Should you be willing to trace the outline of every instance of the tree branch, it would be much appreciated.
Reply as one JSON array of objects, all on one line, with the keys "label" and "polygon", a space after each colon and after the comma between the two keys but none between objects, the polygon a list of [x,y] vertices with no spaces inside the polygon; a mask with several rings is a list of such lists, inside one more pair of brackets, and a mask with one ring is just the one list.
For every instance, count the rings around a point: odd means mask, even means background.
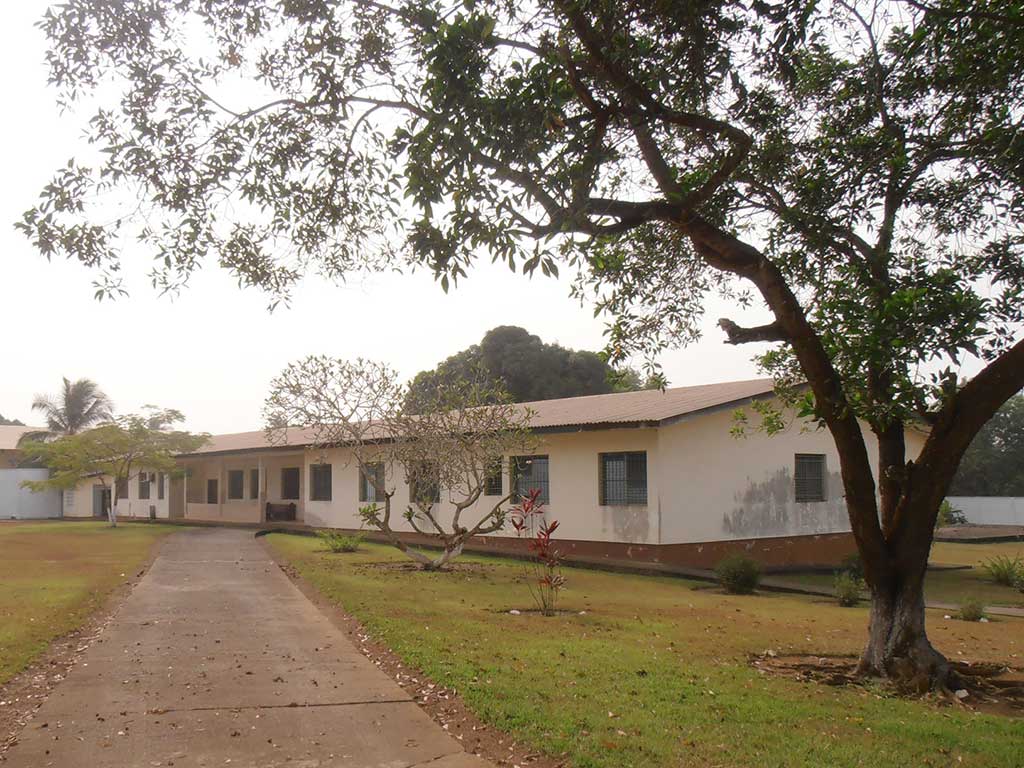
[{"label": "tree branch", "polygon": [[741,327],[731,320],[722,317],[718,322],[719,327],[726,333],[727,337],[726,343],[735,345],[753,342],[769,342],[788,341],[788,338],[777,321],[764,325],[748,328]]}]

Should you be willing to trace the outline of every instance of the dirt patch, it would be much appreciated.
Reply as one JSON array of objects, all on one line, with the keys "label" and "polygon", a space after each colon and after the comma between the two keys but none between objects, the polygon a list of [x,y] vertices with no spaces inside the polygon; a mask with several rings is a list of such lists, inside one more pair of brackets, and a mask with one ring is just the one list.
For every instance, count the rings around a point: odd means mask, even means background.
[{"label": "dirt patch", "polygon": [[[301,577],[294,567],[278,558],[273,548],[264,544],[265,549],[283,571],[309,600],[316,605],[353,643],[368,659],[394,679],[435,722],[462,744],[467,752],[478,755],[500,766],[529,766],[533,768],[560,768],[568,763],[567,757],[554,757],[538,752],[519,742],[511,736],[484,723],[467,707],[455,689],[438,684],[420,671],[407,665],[386,646],[372,638],[360,622],[340,609]],[[402,570],[417,569],[414,563],[374,563],[369,566],[402,566]],[[480,569],[489,567],[473,563],[453,564],[453,568]]]},{"label": "dirt patch", "polygon": [[[944,694],[928,694],[923,698],[939,706],[961,706],[973,711],[1024,719],[1024,669],[996,664],[950,661],[951,666],[960,677],[963,685],[962,692],[953,692],[952,696]],[[833,686],[853,686],[876,692],[881,690],[890,695],[911,698],[910,694],[900,691],[884,680],[866,678],[856,675],[858,658],[854,656],[813,656],[809,655],[781,656],[768,652],[751,657],[751,665],[763,674],[786,677],[809,683]]]},{"label": "dirt patch", "polygon": [[104,604],[79,628],[56,639],[43,654],[24,670],[0,686],[0,763],[5,752],[16,743],[23,728],[57,685],[62,682],[91,644],[102,634],[132,590],[145,574],[158,555],[164,539],[153,547],[147,560],[133,577],[116,588],[108,595]]},{"label": "dirt patch", "polygon": [[450,563],[441,571],[424,569],[417,563],[410,561],[379,561],[373,562],[352,564],[351,567],[355,570],[406,573],[414,572],[429,576],[436,573],[451,574],[459,574],[489,577],[494,573],[494,566],[480,563],[468,562],[460,562]]}]

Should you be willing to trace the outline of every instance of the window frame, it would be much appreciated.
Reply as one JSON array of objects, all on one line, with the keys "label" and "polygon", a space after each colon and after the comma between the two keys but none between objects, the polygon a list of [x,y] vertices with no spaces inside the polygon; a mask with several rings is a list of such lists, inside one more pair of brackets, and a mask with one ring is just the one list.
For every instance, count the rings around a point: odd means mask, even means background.
[{"label": "window frame", "polygon": [[[280,489],[280,497],[282,501],[299,501],[301,498],[301,467],[282,467],[280,478],[281,482]],[[294,473],[295,478],[295,486],[294,495],[286,495],[287,484],[285,480],[287,472],[289,474]]]},{"label": "window frame", "polygon": [[[795,503],[821,503],[828,500],[828,479],[827,454],[821,453],[795,453],[794,458],[793,489]],[[809,466],[814,466],[818,468],[818,477],[808,476],[806,473]],[[816,488],[808,488],[812,484],[816,485]]]},{"label": "window frame", "polygon": [[164,500],[166,491],[165,489],[166,483],[166,474],[161,472],[162,473],[157,473],[157,500]]},{"label": "window frame", "polygon": [[206,489],[206,504],[220,504],[220,497],[219,478],[207,478]]},{"label": "window frame", "polygon": [[151,485],[149,472],[140,472],[138,476],[138,483],[137,487],[139,500],[149,500],[151,495],[150,485]]},{"label": "window frame", "polygon": [[[420,500],[419,486],[425,481],[414,476],[413,478],[408,478],[409,494],[410,503],[420,506],[421,501],[428,501],[427,499]],[[431,486],[434,492],[431,499],[428,499],[431,505],[441,503],[441,487],[439,470],[435,464],[431,462],[424,462],[434,467],[435,471],[436,479],[431,482]],[[422,468],[414,474],[420,476],[426,474],[425,468]]]},{"label": "window frame", "polygon": [[244,500],[244,491],[245,473],[243,469],[229,469],[227,472],[227,501],[234,501]]},{"label": "window frame", "polygon": [[551,464],[549,454],[532,454],[528,455],[509,456],[510,489],[513,501],[518,501],[525,497],[518,486],[521,478],[522,466],[525,461],[533,462],[541,460],[545,463],[546,471],[546,477],[540,485],[525,489],[528,493],[533,487],[539,487],[541,491],[538,497],[539,503],[550,504],[550,468]]},{"label": "window frame", "polygon": [[504,464],[503,459],[499,458],[489,463],[491,464],[485,469],[483,496],[496,497],[501,497],[505,495],[504,490]]},{"label": "window frame", "polygon": [[249,500],[258,500],[259,496],[260,476],[260,472],[259,468],[251,468],[249,471]]},{"label": "window frame", "polygon": [[309,501],[327,502],[332,501],[333,489],[333,480],[332,465],[328,463],[316,463],[310,465],[309,490]]},{"label": "window frame", "polygon": [[[598,453],[599,464],[598,476],[599,506],[647,506],[649,498],[649,481],[647,455],[647,451],[617,451]],[[609,491],[608,462],[620,459],[623,463],[623,476],[621,480],[622,495],[610,496]],[[630,476],[632,471],[636,471],[637,459],[642,459],[643,482],[642,493],[642,500],[637,497],[631,498]],[[629,466],[631,461],[635,462],[633,467]]]},{"label": "window frame", "polygon": [[[359,477],[358,501],[364,503],[377,503],[383,499],[377,499],[377,493],[375,485],[369,481],[369,477],[364,470],[364,466],[360,466],[358,471]],[[380,478],[382,486],[386,481],[383,462],[368,462],[365,467],[371,470],[375,475],[379,472],[382,477]]]},{"label": "window frame", "polygon": [[114,495],[117,499],[117,501],[126,500],[129,498],[130,492],[130,482],[128,478],[115,478],[115,482]]}]

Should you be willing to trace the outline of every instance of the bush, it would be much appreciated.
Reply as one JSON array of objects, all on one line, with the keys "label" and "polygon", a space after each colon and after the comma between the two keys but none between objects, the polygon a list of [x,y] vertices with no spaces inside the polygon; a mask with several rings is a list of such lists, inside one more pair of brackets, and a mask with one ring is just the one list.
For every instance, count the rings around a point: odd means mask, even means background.
[{"label": "bush", "polygon": [[358,550],[363,540],[363,534],[359,533],[353,534],[347,534],[341,531],[327,530],[322,530],[317,532],[318,536],[327,548],[334,553],[347,553],[354,552]]},{"label": "bush", "polygon": [[997,556],[985,562],[982,566],[990,580],[997,584],[1014,587],[1024,581],[1024,561],[1021,557]]},{"label": "bush", "polygon": [[976,622],[981,620],[984,616],[985,606],[978,600],[974,598],[967,598],[962,602],[959,613],[960,619],[964,621]]},{"label": "bush", "polygon": [[936,520],[935,528],[939,528],[958,525],[964,525],[968,522],[963,512],[953,507],[948,500],[944,500],[941,505]]},{"label": "bush", "polygon": [[834,582],[834,594],[840,606],[847,607],[851,607],[857,605],[860,601],[862,591],[864,587],[864,582],[849,572],[844,571],[836,574]]},{"label": "bush", "polygon": [[839,573],[844,573],[859,581],[864,581],[863,565],[859,553],[853,553],[845,558],[841,561]]},{"label": "bush", "polygon": [[756,589],[761,579],[761,568],[760,564],[748,557],[737,553],[726,557],[719,562],[715,570],[719,581],[727,592],[734,594],[750,594]]}]

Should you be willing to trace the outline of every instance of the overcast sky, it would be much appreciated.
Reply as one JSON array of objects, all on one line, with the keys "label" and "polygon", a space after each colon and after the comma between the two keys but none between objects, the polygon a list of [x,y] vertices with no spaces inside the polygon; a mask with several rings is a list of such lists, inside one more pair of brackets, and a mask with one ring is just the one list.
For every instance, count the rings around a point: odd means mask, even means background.
[{"label": "overcast sky", "polygon": [[[126,258],[130,297],[99,303],[92,296],[93,273],[75,263],[45,261],[12,225],[31,204],[54,170],[75,155],[85,115],[59,115],[53,90],[46,86],[43,35],[32,26],[49,4],[41,0],[19,0],[0,9],[0,61],[7,107],[0,128],[4,175],[0,191],[0,330],[3,352],[0,379],[0,414],[36,424],[40,418],[29,410],[34,393],[57,392],[62,376],[94,378],[112,398],[119,412],[133,412],[147,402],[184,411],[190,429],[217,433],[261,428],[260,409],[270,379],[289,361],[314,352],[341,357],[374,357],[389,362],[407,378],[480,339],[489,328],[503,324],[520,325],[549,342],[595,351],[603,346],[603,321],[570,297],[567,279],[512,277],[505,266],[482,265],[456,290],[446,296],[427,273],[379,276],[342,287],[311,276],[296,292],[292,306],[268,313],[266,296],[254,290],[241,291],[228,273],[211,266],[195,276],[190,288],[177,299],[159,298],[146,282],[146,257]],[[716,301],[709,305],[704,341],[664,355],[661,361],[672,386],[756,377],[752,347],[727,347],[714,322],[719,316],[744,317],[738,310]],[[764,318],[763,311],[745,315],[752,323]]]}]

